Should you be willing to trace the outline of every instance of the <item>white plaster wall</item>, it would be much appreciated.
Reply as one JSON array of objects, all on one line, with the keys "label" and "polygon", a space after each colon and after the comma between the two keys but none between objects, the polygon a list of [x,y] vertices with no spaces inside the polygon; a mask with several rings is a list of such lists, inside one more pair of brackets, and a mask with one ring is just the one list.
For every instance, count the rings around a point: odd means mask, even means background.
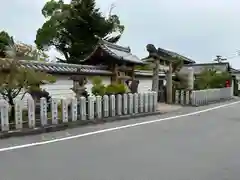
[{"label": "white plaster wall", "polygon": [[69,79],[71,78],[68,76],[55,76],[56,80],[56,82],[52,84],[46,84],[41,86],[41,88],[46,90],[50,95],[51,97],[60,99],[65,98],[71,98],[75,96],[75,94],[71,89],[73,86],[73,81]]},{"label": "white plaster wall", "polygon": [[150,77],[138,77],[135,79],[139,80],[138,92],[141,93],[148,91],[150,91],[152,88],[152,78]]},{"label": "white plaster wall", "polygon": [[[50,95],[53,98],[61,99],[65,98],[66,99],[70,99],[74,97],[76,95],[75,94],[71,89],[73,86],[73,82],[74,81],[70,80],[70,76],[62,75],[57,75],[59,76],[55,76],[56,80],[56,82],[52,84],[49,84],[41,85],[41,88],[46,90]],[[138,89],[138,92],[145,92],[151,90],[152,84],[152,78],[150,77],[141,77],[137,78],[140,82]],[[93,77],[88,77],[88,82],[85,87],[86,87],[87,92],[91,94],[91,90],[92,86],[91,79]],[[32,97],[28,94],[25,94],[25,95],[22,102],[23,102],[23,107],[26,108],[27,106],[27,99],[31,98]],[[104,76],[102,76],[103,84],[107,85],[111,83],[110,77]],[[15,99],[15,101],[21,100],[23,93],[22,91]]]}]

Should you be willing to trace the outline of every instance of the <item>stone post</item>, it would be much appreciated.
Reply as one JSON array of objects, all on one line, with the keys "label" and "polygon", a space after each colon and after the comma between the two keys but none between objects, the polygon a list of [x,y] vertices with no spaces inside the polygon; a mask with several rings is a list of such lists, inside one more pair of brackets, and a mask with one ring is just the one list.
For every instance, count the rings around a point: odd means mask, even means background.
[{"label": "stone post", "polygon": [[123,113],[125,116],[128,112],[128,99],[127,94],[123,94]]},{"label": "stone post", "polygon": [[139,95],[139,111],[141,114],[144,110],[144,95],[145,94],[141,93]]},{"label": "stone post", "polygon": [[154,100],[153,102],[154,98],[154,93],[153,92],[149,92],[149,112],[152,112],[153,110],[153,106]]},{"label": "stone post", "polygon": [[4,100],[0,100],[0,106],[1,110],[0,108],[1,112],[0,110],[1,114],[1,131],[8,131],[10,130],[9,125],[9,107],[8,103]]},{"label": "stone post", "polygon": [[35,111],[35,103],[33,99],[31,98],[32,99],[28,99],[27,103],[28,107],[28,124],[29,128],[35,128],[36,124]]},{"label": "stone post", "polygon": [[154,112],[157,111],[157,107],[158,103],[157,99],[158,95],[156,92],[153,92],[153,110]]},{"label": "stone post", "polygon": [[46,98],[42,97],[40,100],[40,116],[41,124],[42,126],[46,126],[48,124],[47,109],[47,105],[48,107]]},{"label": "stone post", "polygon": [[58,124],[58,100],[53,98],[51,102],[52,117],[52,124]]},{"label": "stone post", "polygon": [[62,117],[62,121],[63,123],[67,123],[68,121],[68,105],[66,99],[61,99],[61,107],[62,113],[61,111]]},{"label": "stone post", "polygon": [[92,96],[89,96],[88,99],[88,118],[89,120],[93,120],[94,118],[95,111],[94,104],[94,99],[96,99]]},{"label": "stone post", "polygon": [[116,109],[115,105],[116,105],[115,95],[111,95],[110,98],[110,113],[111,117],[114,117],[116,114]]},{"label": "stone post", "polygon": [[133,95],[134,94],[130,93],[128,95],[128,112],[129,114],[133,114]]},{"label": "stone post", "polygon": [[86,120],[86,98],[84,97],[80,97],[80,119],[82,120]]},{"label": "stone post", "polygon": [[149,105],[149,101],[148,103],[149,97],[148,99],[149,93],[144,93],[144,112],[148,112],[149,106],[148,108]]},{"label": "stone post", "polygon": [[175,104],[179,104],[180,102],[179,98],[180,96],[180,92],[181,91],[177,90],[175,92]]},{"label": "stone post", "polygon": [[104,95],[103,98],[103,103],[104,115],[105,119],[107,117],[109,117],[109,97],[106,95]]},{"label": "stone post", "polygon": [[160,64],[160,60],[156,58],[155,60],[154,58],[153,65],[153,76],[152,87],[152,91],[158,92],[157,93],[158,95],[159,81],[159,74]]},{"label": "stone post", "polygon": [[118,94],[117,97],[117,115],[120,115],[118,116],[122,115],[122,103],[123,99],[122,101],[122,95]]},{"label": "stone post", "polygon": [[190,95],[189,90],[186,90],[186,105],[189,105],[190,101]]},{"label": "stone post", "polygon": [[100,96],[96,96],[96,115],[97,119],[101,119],[102,117],[102,97]]},{"label": "stone post", "polygon": [[77,99],[76,98],[72,98],[71,101],[71,114],[72,118],[71,116],[73,123],[75,120],[76,122],[78,118],[77,109]]},{"label": "stone post", "polygon": [[22,129],[23,127],[22,111],[22,101],[19,101],[15,102],[15,128],[18,129]]},{"label": "stone post", "polygon": [[139,113],[138,112],[139,106],[139,94],[138,93],[134,93],[133,101],[134,107],[133,109],[135,114]]},{"label": "stone post", "polygon": [[184,103],[184,90],[181,90],[180,93],[180,104],[183,105],[184,105],[185,101]]},{"label": "stone post", "polygon": [[166,74],[167,80],[166,84],[167,96],[167,103],[171,104],[172,102],[172,83],[173,85],[172,80],[172,62],[170,62],[169,65],[169,69]]}]

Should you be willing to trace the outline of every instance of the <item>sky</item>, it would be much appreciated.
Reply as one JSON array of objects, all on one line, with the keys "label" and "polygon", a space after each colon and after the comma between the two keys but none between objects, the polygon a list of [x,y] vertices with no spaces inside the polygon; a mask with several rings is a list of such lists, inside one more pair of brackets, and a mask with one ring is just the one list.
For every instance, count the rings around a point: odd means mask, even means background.
[{"label": "sky", "polygon": [[[240,28],[239,13],[240,1],[238,0],[165,0],[150,0],[146,1],[128,0],[97,0],[97,4],[103,13],[107,13],[111,4],[114,3],[116,7],[112,11],[119,16],[122,23],[125,27],[125,32],[118,44],[125,46],[130,46],[132,53],[136,55],[141,59],[148,55],[146,48],[146,44],[154,44],[155,46],[174,51],[192,59],[199,63],[212,62],[216,55],[220,55],[227,58],[230,57],[229,61],[234,68],[240,68],[240,56],[236,56],[238,50],[240,50]],[[45,20],[41,13],[41,10],[46,1],[42,0],[1,0],[0,22],[0,31],[5,30],[17,40],[30,44],[34,44],[37,29],[41,27]],[[57,54],[53,49],[50,54],[53,59]]]}]

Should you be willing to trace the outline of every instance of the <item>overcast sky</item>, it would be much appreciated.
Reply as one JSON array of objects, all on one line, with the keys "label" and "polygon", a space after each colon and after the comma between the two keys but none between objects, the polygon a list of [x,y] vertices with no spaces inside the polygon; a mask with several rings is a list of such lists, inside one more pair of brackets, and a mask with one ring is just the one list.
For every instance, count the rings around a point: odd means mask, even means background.
[{"label": "overcast sky", "polygon": [[[239,15],[240,1],[238,0],[174,0],[150,0],[146,1],[126,0],[97,0],[97,2],[103,12],[107,13],[110,4],[114,2],[116,6],[114,12],[118,14],[122,22],[125,26],[125,32],[119,44],[131,47],[133,53],[142,58],[147,55],[146,46],[149,42],[157,47],[169,49],[191,58],[198,62],[211,62],[217,54],[227,57],[231,57],[235,55],[237,50],[240,50],[240,24]],[[6,30],[18,40],[27,43],[33,44],[35,39],[36,31],[44,22],[44,18],[41,14],[41,10],[46,1],[42,0],[1,0],[0,22],[0,30]],[[240,57],[236,57],[229,60],[235,68],[240,68]]]}]

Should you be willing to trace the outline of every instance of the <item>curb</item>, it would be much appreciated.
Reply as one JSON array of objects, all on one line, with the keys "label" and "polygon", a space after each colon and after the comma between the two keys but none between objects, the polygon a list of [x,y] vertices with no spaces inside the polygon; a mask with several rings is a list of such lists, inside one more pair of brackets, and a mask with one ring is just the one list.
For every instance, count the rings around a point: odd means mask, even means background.
[{"label": "curb", "polygon": [[112,122],[130,119],[133,119],[142,117],[158,115],[162,114],[166,114],[165,112],[155,111],[157,112],[143,113],[128,115],[118,116],[105,118],[92,120],[80,120],[73,122],[63,123],[55,125],[51,125],[43,127],[39,127],[31,129],[13,130],[15,131],[1,132],[0,135],[0,139],[4,139],[12,137],[18,137],[30,135],[35,135],[44,133],[55,132],[68,129],[71,129],[83,126],[92,125],[102,124],[108,122]]},{"label": "curb", "polygon": [[179,105],[183,107],[201,107],[213,104],[221,103],[231,101],[236,99],[233,97],[230,98],[226,99],[222,99],[215,101],[208,102],[203,104],[198,104],[194,105],[190,104],[176,104],[172,103],[171,105]]},{"label": "curb", "polygon": [[205,106],[213,104],[221,103],[230,101],[234,100],[233,96],[232,98],[225,99],[221,99],[216,101],[212,101],[207,103],[201,104],[197,105],[199,104],[193,105],[190,106],[194,107],[198,107]]}]

